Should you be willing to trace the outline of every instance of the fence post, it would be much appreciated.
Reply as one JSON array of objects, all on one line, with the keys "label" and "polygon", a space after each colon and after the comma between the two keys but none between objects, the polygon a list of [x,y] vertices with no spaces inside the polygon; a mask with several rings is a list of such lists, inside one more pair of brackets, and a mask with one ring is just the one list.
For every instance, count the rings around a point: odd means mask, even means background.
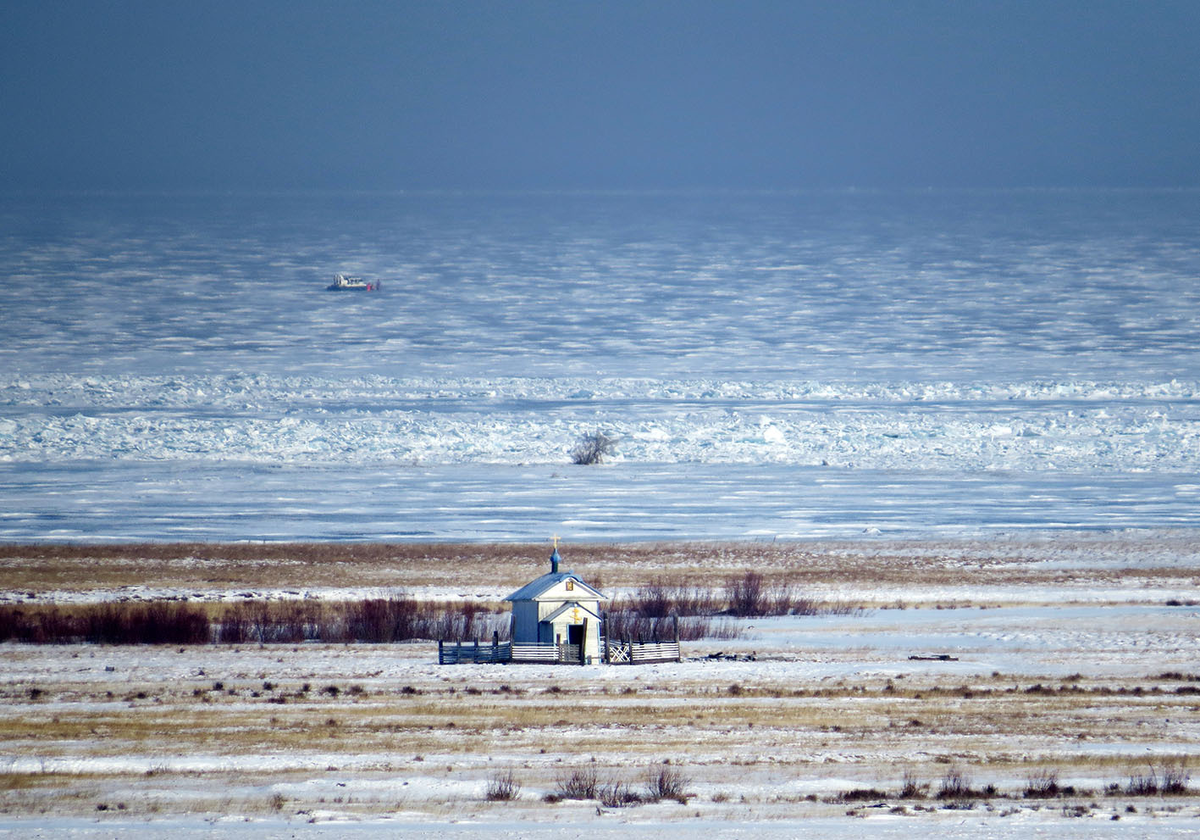
[{"label": "fence post", "polygon": [[443,648],[444,644],[443,640],[438,640],[438,655],[439,665],[445,664],[444,657]]},{"label": "fence post", "polygon": [[479,640],[477,637],[474,639],[473,662],[477,664],[479,663]]},{"label": "fence post", "polygon": [[498,631],[493,631],[492,650],[492,655],[491,660],[493,663],[499,661],[498,646]]},{"label": "fence post", "polygon": [[676,652],[676,661],[681,662],[682,660],[680,644],[679,625],[679,619],[678,615],[674,615],[674,640]]}]

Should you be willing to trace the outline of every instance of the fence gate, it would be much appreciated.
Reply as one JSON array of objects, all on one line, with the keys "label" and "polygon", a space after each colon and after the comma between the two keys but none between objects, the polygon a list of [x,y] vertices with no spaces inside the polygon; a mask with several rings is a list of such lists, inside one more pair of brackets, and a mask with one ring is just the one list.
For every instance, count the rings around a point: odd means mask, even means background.
[{"label": "fence gate", "polygon": [[649,643],[626,641],[609,642],[607,648],[608,660],[610,664],[623,664],[656,663],[676,661],[681,661],[681,654],[679,642],[655,642]]}]

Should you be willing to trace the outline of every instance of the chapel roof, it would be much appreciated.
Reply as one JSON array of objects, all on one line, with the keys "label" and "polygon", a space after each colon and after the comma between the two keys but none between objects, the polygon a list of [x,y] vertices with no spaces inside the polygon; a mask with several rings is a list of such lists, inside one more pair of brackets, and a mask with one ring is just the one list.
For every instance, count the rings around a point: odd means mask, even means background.
[{"label": "chapel roof", "polygon": [[[506,597],[504,601],[513,601],[534,600],[559,584],[569,579],[573,580],[586,592],[600,600],[607,600],[608,596],[604,595],[584,582],[578,575],[571,571],[557,572],[559,556],[556,548],[551,558],[552,562],[552,571],[537,578]],[[571,592],[572,600],[577,600],[582,593]]]},{"label": "chapel roof", "polygon": [[[557,585],[569,579],[574,580],[586,593],[590,593],[597,598],[607,600],[606,596],[591,587],[573,572],[568,571],[547,573],[537,578],[506,597],[504,601],[534,600]],[[578,598],[581,593],[572,593],[572,598]]]}]

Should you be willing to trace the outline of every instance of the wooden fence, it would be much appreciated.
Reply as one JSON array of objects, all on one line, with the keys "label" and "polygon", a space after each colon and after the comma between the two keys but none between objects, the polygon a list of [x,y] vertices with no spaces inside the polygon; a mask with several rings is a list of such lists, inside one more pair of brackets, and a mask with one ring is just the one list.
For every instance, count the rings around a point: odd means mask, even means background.
[{"label": "wooden fence", "polygon": [[[491,643],[469,642],[450,643],[438,641],[438,664],[490,664],[494,663],[584,664],[579,645],[557,644],[519,644],[493,639]],[[603,661],[613,664],[643,664],[681,660],[680,642],[609,642],[602,640],[601,649],[606,652]]]},{"label": "wooden fence", "polygon": [[576,645],[548,643],[550,644],[513,644],[511,662],[517,663],[586,664],[581,661],[581,646]]},{"label": "wooden fence", "polygon": [[494,640],[489,644],[482,644],[476,639],[473,643],[446,643],[442,641],[438,641],[438,650],[439,664],[496,663],[506,663],[512,661],[512,644],[508,642],[500,643]]},{"label": "wooden fence", "polygon": [[608,642],[607,649],[607,661],[613,664],[644,664],[676,661],[682,661],[679,641],[646,643],[629,641],[623,642]]}]

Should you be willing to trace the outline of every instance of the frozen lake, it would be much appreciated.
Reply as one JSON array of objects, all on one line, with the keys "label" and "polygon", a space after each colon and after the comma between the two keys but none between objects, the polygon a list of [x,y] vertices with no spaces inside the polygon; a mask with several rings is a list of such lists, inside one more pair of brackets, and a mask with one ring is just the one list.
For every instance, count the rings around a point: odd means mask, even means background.
[{"label": "frozen lake", "polygon": [[[0,349],[0,539],[469,539],[789,538],[1197,527],[1200,347],[1200,195],[1194,191],[951,192],[947,193],[6,196],[0,203],[0,251],[10,274],[0,293],[6,337]],[[568,454],[578,437],[598,429],[620,438],[616,459],[598,470],[573,466]],[[383,280],[380,293],[325,293],[335,270]]]},{"label": "frozen lake", "polygon": [[769,465],[624,464],[594,468],[534,465],[322,466],[287,464],[93,462],[50,465],[6,465],[0,468],[0,536],[10,541],[63,540],[534,540],[546,533],[566,534],[576,539],[792,539],[879,536],[926,537],[1082,530],[1195,528],[1200,520],[1192,476],[1180,474],[1074,474],[912,473]]}]

